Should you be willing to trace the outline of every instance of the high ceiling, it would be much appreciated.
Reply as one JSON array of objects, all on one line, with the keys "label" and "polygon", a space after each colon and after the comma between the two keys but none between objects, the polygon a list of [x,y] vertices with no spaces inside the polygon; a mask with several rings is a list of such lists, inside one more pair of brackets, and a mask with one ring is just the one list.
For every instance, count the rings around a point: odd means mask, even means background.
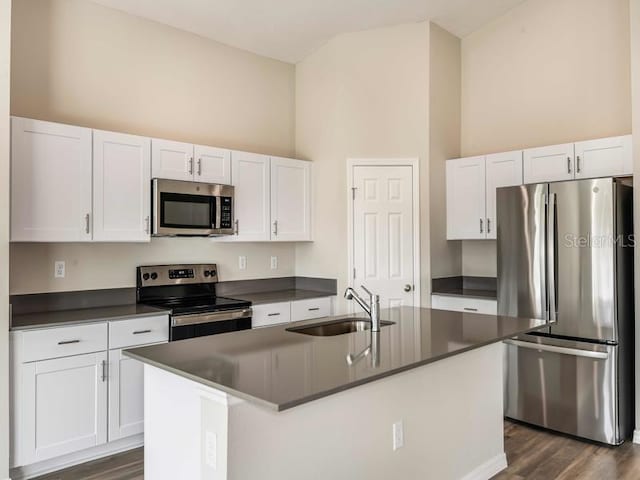
[{"label": "high ceiling", "polygon": [[430,19],[461,38],[525,0],[92,0],[97,3],[143,17],[206,37],[228,45],[287,62],[296,63],[337,34]]}]

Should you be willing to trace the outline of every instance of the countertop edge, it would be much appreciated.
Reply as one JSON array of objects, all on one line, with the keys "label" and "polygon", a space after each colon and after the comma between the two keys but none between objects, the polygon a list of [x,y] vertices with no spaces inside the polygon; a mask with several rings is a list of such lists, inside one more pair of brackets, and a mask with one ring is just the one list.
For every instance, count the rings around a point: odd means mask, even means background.
[{"label": "countertop edge", "polygon": [[432,291],[431,295],[443,296],[461,298],[479,299],[482,300],[497,301],[497,292],[495,296],[482,295],[478,294],[459,293],[449,292],[440,292]]}]

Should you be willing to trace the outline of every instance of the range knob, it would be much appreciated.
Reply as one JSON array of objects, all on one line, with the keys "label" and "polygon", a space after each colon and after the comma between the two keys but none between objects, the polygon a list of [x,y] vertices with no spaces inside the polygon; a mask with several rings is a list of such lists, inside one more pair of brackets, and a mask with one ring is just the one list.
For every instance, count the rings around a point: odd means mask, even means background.
[{"label": "range knob", "polygon": [[156,272],[152,272],[150,276],[152,280],[156,280],[158,278],[158,274]]},{"label": "range knob", "polygon": [[211,270],[210,273],[212,277],[216,276],[216,270]]},{"label": "range knob", "polygon": [[150,276],[149,273],[144,273],[143,275],[143,279],[146,280],[148,280]]},{"label": "range knob", "polygon": [[209,277],[211,273],[209,272],[211,271],[206,271],[205,269],[204,274],[204,276],[207,277]]}]

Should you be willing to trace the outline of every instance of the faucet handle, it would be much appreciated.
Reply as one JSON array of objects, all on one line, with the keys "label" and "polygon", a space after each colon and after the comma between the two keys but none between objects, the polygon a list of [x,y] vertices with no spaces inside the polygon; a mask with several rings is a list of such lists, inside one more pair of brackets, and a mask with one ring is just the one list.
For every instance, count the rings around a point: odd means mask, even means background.
[{"label": "faucet handle", "polygon": [[368,295],[373,296],[374,294],[370,291],[363,285],[361,285],[361,287]]}]

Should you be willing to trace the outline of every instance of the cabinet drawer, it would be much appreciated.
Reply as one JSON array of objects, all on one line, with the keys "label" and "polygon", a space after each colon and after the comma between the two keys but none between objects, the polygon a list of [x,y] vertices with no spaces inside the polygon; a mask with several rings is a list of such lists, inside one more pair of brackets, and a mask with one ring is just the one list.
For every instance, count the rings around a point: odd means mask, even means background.
[{"label": "cabinet drawer", "polygon": [[167,315],[160,315],[156,316],[144,317],[109,322],[109,349],[122,348],[152,343],[165,342],[169,340],[169,319]]},{"label": "cabinet drawer", "polygon": [[24,332],[22,339],[22,361],[27,362],[89,353],[107,350],[107,323],[94,324],[52,328]]},{"label": "cabinet drawer", "polygon": [[432,295],[432,308],[435,309],[475,313],[488,314],[497,315],[497,301],[492,299],[482,299],[463,297],[459,297],[439,295]]},{"label": "cabinet drawer", "polygon": [[311,319],[329,316],[331,313],[331,297],[325,297],[323,298],[317,298],[304,300],[300,300],[291,302],[291,321],[298,321]]},{"label": "cabinet drawer", "polygon": [[253,328],[275,325],[290,322],[291,318],[291,302],[283,302],[281,303],[258,305],[253,306],[252,325]]}]

